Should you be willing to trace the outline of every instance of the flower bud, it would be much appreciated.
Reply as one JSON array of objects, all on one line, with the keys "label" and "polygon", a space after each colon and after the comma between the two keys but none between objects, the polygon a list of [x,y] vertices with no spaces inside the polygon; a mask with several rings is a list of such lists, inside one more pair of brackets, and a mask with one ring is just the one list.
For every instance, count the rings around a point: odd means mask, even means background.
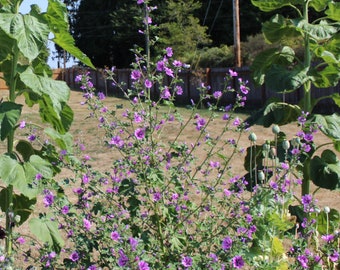
[{"label": "flower bud", "polygon": [[264,152],[269,152],[270,148],[270,142],[268,141],[267,140],[265,144],[263,144],[262,148]]},{"label": "flower bud", "polygon": [[19,215],[15,215],[14,220],[17,224],[20,223],[21,219],[21,216]]},{"label": "flower bud", "polygon": [[258,180],[260,181],[264,181],[265,177],[265,175],[263,171],[261,170],[259,170],[258,173]]},{"label": "flower bud", "polygon": [[270,153],[270,158],[273,159],[277,158],[276,157],[277,151],[276,153],[276,148],[275,147],[271,147],[270,150],[269,155]]},{"label": "flower bud", "polygon": [[290,145],[289,141],[285,139],[284,141],[283,139],[282,145],[283,149],[287,151],[290,147]]},{"label": "flower bud", "polygon": [[330,209],[327,205],[325,208],[324,206],[324,210],[326,214],[330,213]]},{"label": "flower bud", "polygon": [[272,132],[277,135],[277,133],[278,135],[280,131],[280,127],[277,125],[273,125],[272,128]]},{"label": "flower bud", "polygon": [[294,137],[291,142],[292,142],[292,146],[294,147],[298,147],[300,144],[300,138],[298,137]]},{"label": "flower bud", "polygon": [[256,134],[253,132],[249,134],[248,139],[252,142],[256,142],[257,138]]}]

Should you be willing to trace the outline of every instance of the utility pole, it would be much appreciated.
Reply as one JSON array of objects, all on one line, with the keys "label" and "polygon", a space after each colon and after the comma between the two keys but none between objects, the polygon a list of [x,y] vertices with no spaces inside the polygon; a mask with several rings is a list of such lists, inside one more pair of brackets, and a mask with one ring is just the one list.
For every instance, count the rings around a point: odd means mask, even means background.
[{"label": "utility pole", "polygon": [[234,42],[234,53],[235,67],[241,67],[241,53],[240,34],[240,28],[239,9],[239,0],[233,0],[233,22]]}]

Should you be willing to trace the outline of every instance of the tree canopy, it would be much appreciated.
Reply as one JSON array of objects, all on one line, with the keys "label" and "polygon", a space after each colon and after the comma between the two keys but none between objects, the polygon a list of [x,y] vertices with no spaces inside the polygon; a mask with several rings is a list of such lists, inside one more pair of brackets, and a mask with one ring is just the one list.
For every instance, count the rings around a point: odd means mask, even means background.
[{"label": "tree canopy", "polygon": [[[121,68],[128,67],[133,60],[134,54],[130,51],[135,45],[143,47],[144,42],[144,36],[138,32],[143,29],[141,8],[137,5],[136,0],[80,0],[76,1],[64,0],[70,11],[71,31],[79,48],[90,57],[95,66],[99,67],[108,66],[115,66]],[[150,0],[149,5],[157,8],[152,13],[152,24],[158,26],[158,31],[152,33],[159,38],[155,50],[157,51],[168,46],[173,47],[176,57],[183,60],[190,59],[197,49],[233,45],[233,22],[232,1],[214,0],[205,1],[201,0],[171,0],[167,1],[157,0]],[[250,1],[240,0],[241,40],[245,40],[247,36],[255,34],[260,32],[263,13],[258,12],[257,8],[251,5]]]}]

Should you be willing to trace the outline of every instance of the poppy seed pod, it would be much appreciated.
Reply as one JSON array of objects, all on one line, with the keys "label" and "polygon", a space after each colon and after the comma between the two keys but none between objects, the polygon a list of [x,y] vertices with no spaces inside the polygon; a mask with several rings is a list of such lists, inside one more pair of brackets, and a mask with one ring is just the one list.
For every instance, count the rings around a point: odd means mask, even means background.
[{"label": "poppy seed pod", "polygon": [[272,132],[277,135],[277,133],[278,135],[280,131],[280,127],[277,125],[273,125],[272,128]]},{"label": "poppy seed pod", "polygon": [[249,134],[248,139],[252,142],[256,142],[257,138],[256,134],[253,132]]},{"label": "poppy seed pod", "polygon": [[263,171],[261,170],[259,170],[258,173],[258,180],[260,181],[264,181],[265,177],[265,175]]},{"label": "poppy seed pod", "polygon": [[287,151],[290,147],[290,142],[287,140],[283,140],[282,145],[283,149]]}]

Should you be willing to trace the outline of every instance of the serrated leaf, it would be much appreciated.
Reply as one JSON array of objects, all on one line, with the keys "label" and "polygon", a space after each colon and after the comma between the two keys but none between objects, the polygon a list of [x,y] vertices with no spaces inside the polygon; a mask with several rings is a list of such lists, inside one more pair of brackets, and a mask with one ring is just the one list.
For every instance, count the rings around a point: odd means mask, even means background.
[{"label": "serrated leaf", "polygon": [[251,0],[252,4],[257,7],[261,10],[265,12],[269,12],[274,10],[282,8],[282,7],[291,5],[298,4],[302,5],[304,1],[302,0],[293,0],[289,1],[275,0]]},{"label": "serrated leaf", "polygon": [[328,1],[328,8],[325,12],[329,19],[331,19],[335,21],[340,21],[340,2]]},{"label": "serrated leaf", "polygon": [[274,65],[265,73],[265,81],[266,85],[269,89],[278,93],[289,92],[294,91],[301,87],[303,84],[311,79],[307,73],[309,68],[304,68],[301,66],[295,66],[294,69],[289,69],[285,66],[278,65]]},{"label": "serrated leaf", "polygon": [[53,129],[49,128],[46,128],[44,132],[45,132],[45,134],[49,136],[61,149],[66,150],[70,153],[72,153],[73,140],[73,136],[69,133],[62,134]]},{"label": "serrated leaf", "polygon": [[321,20],[318,24],[312,24],[303,19],[302,18],[296,26],[302,29],[313,39],[317,41],[322,41],[326,40],[330,38],[336,33],[338,32],[338,27],[328,24],[329,23],[325,20]]},{"label": "serrated leaf", "polygon": [[16,159],[13,158],[9,155],[5,154],[5,155],[0,156],[0,179],[3,181],[1,182],[7,186],[10,185],[17,186],[24,185],[26,184],[25,179],[25,174],[23,168]]},{"label": "serrated leaf", "polygon": [[19,13],[0,13],[0,26],[9,36],[17,41],[17,45],[19,50],[25,57],[31,61],[36,58],[39,54],[42,47],[46,46],[45,42],[48,38],[49,30],[47,25],[42,23],[36,18],[28,14],[23,15]]},{"label": "serrated leaf", "polygon": [[340,140],[340,116],[335,113],[331,115],[325,115],[315,114],[313,118],[311,121],[316,123],[320,128],[320,129],[325,135],[333,140]]},{"label": "serrated leaf", "polygon": [[29,226],[31,231],[39,240],[49,244],[53,249],[51,249],[59,253],[64,244],[64,242],[59,232],[58,228],[58,224],[56,221],[52,221],[51,217],[47,215],[47,216],[42,215],[38,218],[32,218],[29,222]]},{"label": "serrated leaf", "polygon": [[0,127],[1,141],[5,140],[9,133],[14,130],[14,128],[18,121],[20,117],[22,109],[22,105],[21,104],[17,104],[13,102],[3,102],[1,103],[0,104]]},{"label": "serrated leaf", "polygon": [[69,32],[67,14],[67,10],[65,5],[59,1],[55,0],[49,0],[48,8],[47,9],[46,18],[51,29],[54,35],[53,41],[62,48],[78,59],[83,63],[91,68],[95,68],[88,57],[75,46],[75,42],[72,36]]},{"label": "serrated leaf", "polygon": [[28,161],[30,157],[31,156],[35,153],[34,150],[34,149],[31,143],[25,140],[18,140],[20,141],[16,144],[16,148],[15,146],[17,152],[20,153],[24,161]]},{"label": "serrated leaf", "polygon": [[276,237],[273,237],[272,239],[271,254],[275,257],[281,257],[285,252],[283,245],[280,239]]},{"label": "serrated leaf", "polygon": [[277,14],[270,19],[271,20],[264,23],[263,22],[262,30],[265,37],[268,42],[273,43],[279,42],[288,38],[295,38],[301,36],[301,31],[292,24],[290,20],[285,19],[282,15]]}]

